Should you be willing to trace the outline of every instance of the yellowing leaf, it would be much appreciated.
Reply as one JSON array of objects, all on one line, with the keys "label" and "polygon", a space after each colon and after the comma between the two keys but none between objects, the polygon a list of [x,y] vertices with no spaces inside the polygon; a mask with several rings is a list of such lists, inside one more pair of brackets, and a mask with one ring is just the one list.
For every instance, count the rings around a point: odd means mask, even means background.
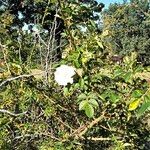
[{"label": "yellowing leaf", "polygon": [[140,103],[140,99],[139,99],[132,101],[129,105],[129,106],[128,110],[131,111],[135,110],[139,105]]},{"label": "yellowing leaf", "polygon": [[76,69],[76,72],[81,78],[83,74],[83,69]]},{"label": "yellowing leaf", "polygon": [[102,32],[102,36],[104,36],[104,37],[109,35],[109,30],[106,30]]},{"label": "yellowing leaf", "polygon": [[22,71],[22,69],[20,65],[13,63],[11,65],[11,72],[17,75],[19,75]]},{"label": "yellowing leaf", "polygon": [[150,72],[144,72],[140,73],[137,73],[133,76],[136,78],[140,78],[142,80],[146,80],[149,84],[150,82]]},{"label": "yellowing leaf", "polygon": [[129,121],[131,117],[131,113],[130,111],[127,115],[127,121]]},{"label": "yellowing leaf", "polygon": [[104,47],[102,43],[102,42],[97,41],[98,46],[103,49],[104,49]]},{"label": "yellowing leaf", "polygon": [[32,69],[31,72],[33,76],[37,79],[42,79],[42,78],[44,75],[44,71],[37,69]]}]

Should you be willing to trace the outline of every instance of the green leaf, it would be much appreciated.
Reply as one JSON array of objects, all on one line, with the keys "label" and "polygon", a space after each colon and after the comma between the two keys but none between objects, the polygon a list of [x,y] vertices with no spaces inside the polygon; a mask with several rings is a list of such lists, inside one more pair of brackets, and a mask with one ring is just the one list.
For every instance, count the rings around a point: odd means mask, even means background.
[{"label": "green leaf", "polygon": [[115,92],[110,90],[109,97],[111,101],[111,102],[115,103],[119,101],[119,97]]},{"label": "green leaf", "polygon": [[136,52],[132,52],[131,54],[130,61],[133,62],[135,61],[137,57],[137,53]]},{"label": "green leaf", "polygon": [[84,79],[82,77],[80,81],[79,82],[82,89],[84,86]]},{"label": "green leaf", "polygon": [[69,89],[66,87],[64,87],[63,92],[64,96],[67,96],[69,93]]},{"label": "green leaf", "polygon": [[150,97],[149,96],[145,96],[144,99],[144,101],[142,105],[138,111],[137,114],[138,119],[141,115],[142,115],[148,110],[150,110]]},{"label": "green leaf", "polygon": [[144,102],[140,108],[137,113],[137,116],[138,118],[142,115],[148,110],[150,110],[150,101],[148,102]]},{"label": "green leaf", "polygon": [[133,101],[129,104],[129,106],[128,110],[131,111],[135,110],[139,105],[141,100],[142,99],[138,99]]},{"label": "green leaf", "polygon": [[92,107],[93,106],[87,103],[87,105],[85,107],[85,112],[88,117],[91,118],[94,116],[94,108]]},{"label": "green leaf", "polygon": [[88,103],[85,99],[84,101],[82,101],[79,105],[79,110],[84,110],[86,106]]},{"label": "green leaf", "polygon": [[101,99],[104,100],[108,97],[109,97],[109,90],[105,90],[100,96]]},{"label": "green leaf", "polygon": [[95,22],[92,20],[90,20],[92,26],[95,28],[96,26]]},{"label": "green leaf", "polygon": [[82,100],[87,98],[87,95],[83,93],[82,93],[78,96],[78,100]]},{"label": "green leaf", "polygon": [[115,79],[117,77],[122,77],[123,73],[124,75],[124,70],[123,72],[122,68],[114,68],[117,70],[114,70],[114,75]]},{"label": "green leaf", "polygon": [[131,78],[132,80],[132,72],[129,72],[125,74],[124,77],[125,82],[127,82],[131,83],[132,82]]},{"label": "green leaf", "polygon": [[88,98],[91,99],[97,99],[97,97],[96,93],[91,93],[93,92],[89,93]]},{"label": "green leaf", "polygon": [[143,93],[142,92],[141,90],[134,90],[132,94],[131,95],[132,97],[137,98],[141,97]]},{"label": "green leaf", "polygon": [[98,107],[99,106],[98,102],[94,99],[90,99],[89,102],[89,103],[93,105],[93,107]]}]

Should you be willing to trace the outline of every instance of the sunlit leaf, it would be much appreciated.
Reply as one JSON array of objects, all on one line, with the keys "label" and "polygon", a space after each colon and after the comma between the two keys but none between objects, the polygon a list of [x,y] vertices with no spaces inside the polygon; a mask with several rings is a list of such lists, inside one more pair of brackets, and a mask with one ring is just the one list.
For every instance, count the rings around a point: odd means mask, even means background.
[{"label": "sunlit leaf", "polygon": [[85,108],[88,103],[85,99],[83,102],[82,100],[80,104],[79,105],[79,110],[82,110],[87,109]]},{"label": "sunlit leaf", "polygon": [[127,117],[127,121],[129,121],[132,115],[131,116],[131,112],[128,112]]},{"label": "sunlit leaf", "polygon": [[150,110],[150,96],[145,96],[144,99],[144,101],[137,113],[137,117],[139,117],[145,113],[146,111]]},{"label": "sunlit leaf", "polygon": [[104,30],[102,33],[103,38],[104,37],[109,35],[109,30]]},{"label": "sunlit leaf", "polygon": [[31,69],[31,72],[33,76],[37,79],[42,79],[42,78],[44,75],[44,71],[43,71],[39,69]]},{"label": "sunlit leaf", "polygon": [[135,110],[139,105],[141,100],[139,99],[132,101],[129,105],[129,106],[128,110],[131,111]]},{"label": "sunlit leaf", "polygon": [[137,73],[133,76],[136,78],[140,78],[142,80],[146,80],[149,84],[150,82],[150,72],[144,72],[140,73]]},{"label": "sunlit leaf", "polygon": [[87,95],[83,93],[82,93],[78,96],[78,100],[82,100],[87,98]]},{"label": "sunlit leaf", "polygon": [[128,72],[124,75],[123,79],[124,77],[125,82],[127,82],[131,83],[132,79],[132,72]]},{"label": "sunlit leaf", "polygon": [[109,95],[111,101],[114,103],[118,102],[119,100],[119,96],[115,93],[114,92],[110,93],[110,97]]},{"label": "sunlit leaf", "polygon": [[98,102],[94,99],[90,99],[89,102],[91,104],[95,107],[98,107],[99,106]]},{"label": "sunlit leaf", "polygon": [[88,117],[91,118],[94,116],[94,107],[93,109],[92,105],[88,104],[85,106],[85,112]]},{"label": "sunlit leaf", "polygon": [[79,68],[81,69],[77,69],[76,72],[81,78],[83,74],[83,69]]},{"label": "sunlit leaf", "polygon": [[131,95],[132,97],[137,98],[141,97],[143,93],[141,90],[134,90]]},{"label": "sunlit leaf", "polygon": [[102,42],[97,41],[98,46],[103,49],[104,49],[104,47],[102,43]]},{"label": "sunlit leaf", "polygon": [[67,96],[69,93],[69,91],[67,87],[64,87],[63,91],[64,93],[63,92],[64,96]]}]

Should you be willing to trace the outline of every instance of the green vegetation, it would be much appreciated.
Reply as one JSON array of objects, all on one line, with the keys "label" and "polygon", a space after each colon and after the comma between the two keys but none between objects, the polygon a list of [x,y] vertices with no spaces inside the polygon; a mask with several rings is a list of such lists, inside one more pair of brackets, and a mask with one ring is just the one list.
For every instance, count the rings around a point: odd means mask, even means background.
[{"label": "green vegetation", "polygon": [[149,49],[150,45],[150,17],[149,0],[131,0],[131,2],[126,4],[120,5],[122,4],[116,4],[110,5],[109,9],[104,12],[104,28],[109,30],[109,37],[107,38],[108,46],[107,44],[107,49],[112,53],[116,52],[120,54],[121,55],[125,55],[129,53],[129,52],[136,51],[138,54],[138,60],[142,62],[142,63],[146,65],[150,65],[150,53]]},{"label": "green vegetation", "polygon": [[[13,149],[18,150],[94,150],[150,150],[150,121],[149,117],[150,105],[150,79],[149,50],[149,29],[150,24],[149,19],[149,9],[150,3],[147,1],[138,0],[128,3],[111,5],[103,14],[103,27],[100,23],[100,14],[104,4],[99,4],[93,0],[84,1],[74,0],[34,0],[21,2],[22,1],[3,1],[0,4],[0,103],[0,149],[5,150],[9,150]],[[29,25],[27,31],[24,26],[25,23]],[[21,17],[17,17],[20,12]],[[133,32],[128,30],[134,30]]]}]

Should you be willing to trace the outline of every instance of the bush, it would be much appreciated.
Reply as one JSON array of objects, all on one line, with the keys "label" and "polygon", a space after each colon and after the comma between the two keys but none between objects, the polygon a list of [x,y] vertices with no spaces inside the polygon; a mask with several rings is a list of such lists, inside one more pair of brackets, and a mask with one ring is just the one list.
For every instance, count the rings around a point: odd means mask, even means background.
[{"label": "bush", "polygon": [[[87,24],[86,32],[78,28],[81,22],[77,22],[72,13],[79,13],[81,8],[87,11],[86,7],[81,6],[76,3],[68,3],[68,5],[62,5],[58,12],[63,12],[60,16],[64,20],[66,27],[62,35],[64,44],[61,48],[63,49],[62,54],[62,58],[59,62],[52,58],[57,48],[56,39],[51,37],[56,31],[51,29],[51,34],[44,31],[40,27],[38,33],[28,33],[17,29],[10,35],[8,31],[13,26],[11,21],[6,25],[1,26],[1,29],[7,31],[0,34],[2,40],[0,44],[2,51],[0,55],[2,59],[1,63],[0,82],[0,148],[5,150],[10,149],[32,149],[47,150],[52,149],[57,150],[76,149],[80,150],[89,149],[144,149],[148,148],[150,127],[149,122],[150,96],[150,77],[149,79],[150,70],[149,66],[145,67],[138,63],[137,58],[138,52],[133,52],[123,57],[117,56],[113,56],[107,49],[107,45],[105,41],[109,34],[106,29],[100,33],[97,32],[97,24],[91,19],[87,19],[86,26]],[[63,65],[70,66],[71,70],[65,76],[66,69],[59,73],[61,79],[65,79],[68,84],[61,82],[60,86],[58,80],[55,81],[58,68]],[[22,57],[24,54],[20,55],[21,50],[27,55],[24,61]],[[16,43],[19,37],[20,46]],[[7,15],[13,18],[12,14]],[[37,43],[34,38],[38,41]]]}]

